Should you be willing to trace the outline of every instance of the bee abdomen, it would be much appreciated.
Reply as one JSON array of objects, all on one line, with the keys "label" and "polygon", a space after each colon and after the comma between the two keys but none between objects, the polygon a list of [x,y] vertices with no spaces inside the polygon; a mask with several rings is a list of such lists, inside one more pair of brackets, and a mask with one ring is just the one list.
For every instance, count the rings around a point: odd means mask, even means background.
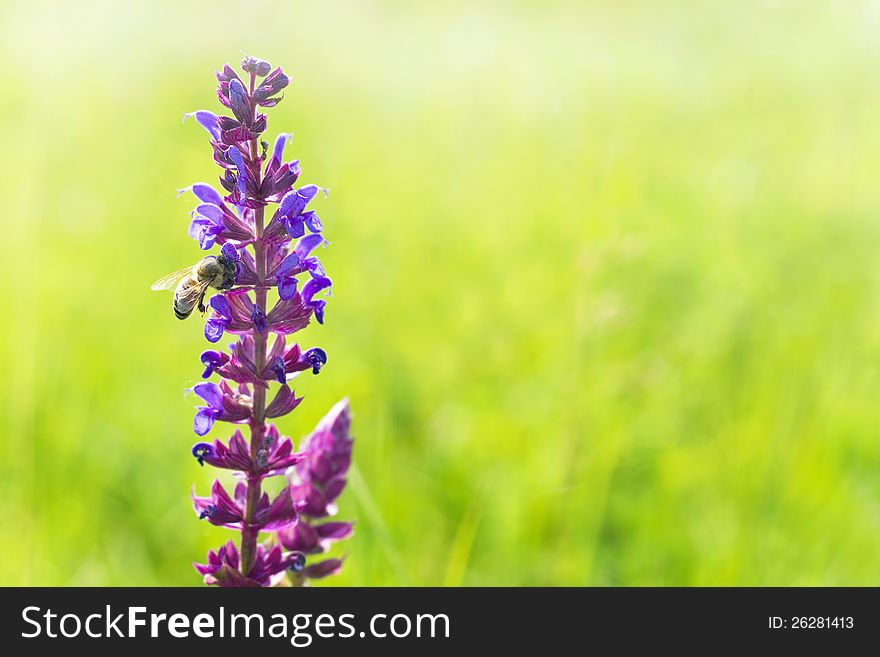
[{"label": "bee abdomen", "polygon": [[192,313],[194,308],[199,301],[201,296],[199,293],[198,280],[192,276],[187,276],[178,285],[174,292],[172,305],[175,316],[180,320],[188,318]]}]

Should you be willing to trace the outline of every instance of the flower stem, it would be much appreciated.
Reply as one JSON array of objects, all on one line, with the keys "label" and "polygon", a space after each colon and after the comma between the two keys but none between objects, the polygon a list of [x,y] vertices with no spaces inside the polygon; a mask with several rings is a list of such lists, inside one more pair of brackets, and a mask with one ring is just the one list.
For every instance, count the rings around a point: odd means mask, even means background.
[{"label": "flower stem", "polygon": [[[255,473],[248,473],[245,517],[242,529],[241,550],[241,573],[247,575],[252,567],[256,551],[259,530],[253,523],[261,492],[261,476]],[[264,208],[260,207],[254,210],[255,239],[253,244],[256,267],[255,303],[263,312],[267,310],[266,268],[266,254],[265,245],[262,239],[264,226]],[[251,459],[255,462],[265,435],[265,427],[266,387],[257,383],[254,387],[252,418],[250,424],[251,433],[250,444]],[[257,372],[261,374],[265,365],[267,334],[254,331],[255,349],[255,363]],[[251,139],[249,145],[250,162],[258,164],[252,169],[257,179],[257,189],[260,183],[261,167],[257,162],[258,151],[256,139]],[[254,93],[256,75],[250,74],[250,94]]]}]

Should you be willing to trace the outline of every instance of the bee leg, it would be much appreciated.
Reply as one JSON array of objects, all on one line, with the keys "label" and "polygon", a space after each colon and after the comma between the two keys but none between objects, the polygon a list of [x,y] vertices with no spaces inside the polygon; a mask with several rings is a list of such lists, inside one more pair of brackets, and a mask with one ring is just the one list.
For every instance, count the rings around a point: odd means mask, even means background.
[{"label": "bee leg", "polygon": [[198,303],[198,309],[203,316],[206,312],[206,306],[205,308],[204,301],[205,293],[203,292],[200,297]]}]

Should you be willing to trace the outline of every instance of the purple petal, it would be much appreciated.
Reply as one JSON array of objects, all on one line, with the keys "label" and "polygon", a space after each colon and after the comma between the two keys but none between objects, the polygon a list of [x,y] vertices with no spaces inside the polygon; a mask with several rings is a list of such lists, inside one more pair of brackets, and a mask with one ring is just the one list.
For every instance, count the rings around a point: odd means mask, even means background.
[{"label": "purple petal", "polygon": [[212,248],[216,242],[216,235],[207,231],[204,231],[199,241],[200,248],[203,250],[208,250]]},{"label": "purple petal", "polygon": [[326,305],[326,301],[322,300],[317,300],[319,301],[314,301],[311,305],[314,311],[314,315],[316,320],[319,324],[323,324],[324,320],[324,312]]},{"label": "purple petal", "polygon": [[227,154],[234,164],[238,172],[238,191],[243,197],[246,193],[246,187],[248,176],[243,156],[237,147],[233,146],[227,150]]},{"label": "purple petal", "polygon": [[273,171],[281,167],[283,159],[283,153],[286,145],[292,141],[292,135],[289,133],[280,133],[276,138],[267,171]]},{"label": "purple petal", "polygon": [[227,242],[221,248],[221,254],[228,260],[234,262],[240,262],[240,256],[238,251],[236,247],[231,243]]},{"label": "purple petal", "polygon": [[294,251],[301,261],[316,247],[324,242],[324,238],[319,234],[310,234],[310,235],[303,237],[298,241]]},{"label": "purple petal", "polygon": [[198,241],[201,249],[206,250],[210,249],[214,244],[217,236],[223,231],[222,227],[216,225],[208,219],[202,217],[193,220],[188,231],[189,236]]},{"label": "purple petal", "polygon": [[308,271],[313,278],[328,278],[322,265],[316,256],[308,256],[302,260],[301,265],[304,269]]},{"label": "purple petal", "polygon": [[206,435],[210,430],[214,424],[217,418],[223,412],[219,409],[206,407],[199,407],[194,419],[194,431],[197,435],[202,436]]},{"label": "purple petal", "polygon": [[279,278],[286,277],[288,273],[297,268],[301,265],[300,257],[295,253],[291,253],[284,258],[284,259],[277,269],[276,274]]},{"label": "purple petal", "polygon": [[223,403],[223,393],[221,388],[217,384],[210,382],[202,382],[195,385],[192,390],[209,404],[213,408],[218,409],[222,409]]},{"label": "purple petal", "polygon": [[275,378],[279,383],[284,384],[286,381],[286,368],[284,360],[281,356],[275,356],[270,367],[271,371],[275,374]]},{"label": "purple petal", "polygon": [[187,191],[191,191],[197,199],[205,203],[208,203],[223,207],[223,201],[221,195],[211,186],[205,183],[195,183],[192,186],[178,190],[178,196]]},{"label": "purple petal", "polygon": [[215,454],[215,450],[212,444],[203,442],[195,444],[192,449],[192,454],[197,460],[202,467],[206,459],[212,458]]},{"label": "purple petal", "polygon": [[236,78],[229,81],[229,97],[232,110],[238,120],[244,124],[250,124],[253,119],[251,110],[244,87],[239,79]]},{"label": "purple petal", "polygon": [[260,105],[267,106],[274,105],[281,98],[269,98],[286,87],[289,83],[289,78],[285,75],[280,67],[274,70],[265,78],[260,86],[254,92],[254,97]]},{"label": "purple petal", "polygon": [[327,522],[315,527],[316,534],[321,538],[333,541],[343,540],[351,536],[353,532],[353,524],[349,522]]},{"label": "purple petal", "polygon": [[196,240],[200,240],[206,226],[210,223],[208,219],[202,218],[194,218],[191,222],[188,231],[188,236]]},{"label": "purple petal", "polygon": [[257,331],[257,332],[261,334],[265,332],[267,327],[267,320],[265,310],[256,304],[253,304],[251,311],[250,319]]},{"label": "purple petal", "polygon": [[306,305],[312,304],[313,297],[320,291],[332,286],[332,281],[328,278],[324,277],[322,278],[311,278],[304,286],[301,293],[303,301]]},{"label": "purple petal", "polygon": [[271,65],[267,62],[247,55],[241,62],[241,66],[244,71],[248,73],[252,73],[257,76],[262,77],[266,76],[271,70]]},{"label": "purple petal", "polygon": [[314,374],[318,374],[321,369],[327,362],[327,354],[323,349],[315,347],[308,350],[304,353],[302,357],[309,365],[312,369]]},{"label": "purple petal", "polygon": [[221,318],[211,318],[206,323],[204,329],[204,335],[207,340],[212,343],[218,342],[222,337],[228,320]]},{"label": "purple petal", "polygon": [[281,202],[279,210],[282,216],[293,217],[298,216],[316,194],[319,188],[315,185],[308,185],[295,190],[293,190],[284,196]]},{"label": "purple petal", "polygon": [[217,294],[210,299],[209,304],[213,310],[214,310],[224,318],[227,319],[232,319],[232,311],[228,300],[224,294]]},{"label": "purple petal", "polygon": [[202,378],[207,378],[225,364],[229,361],[229,356],[225,353],[212,350],[207,350],[201,353],[200,359],[206,368]]},{"label": "purple petal", "polygon": [[296,239],[302,237],[305,233],[305,224],[303,218],[299,215],[294,217],[285,217],[283,220],[285,228],[291,238]]},{"label": "purple petal", "polygon": [[291,493],[297,503],[298,510],[302,513],[316,518],[331,515],[335,510],[326,497],[323,492],[311,486],[311,484],[299,484],[291,486]]},{"label": "purple petal", "polygon": [[318,579],[338,573],[341,569],[343,564],[342,560],[338,559],[329,559],[309,566],[304,569],[303,573],[307,578],[314,579]]},{"label": "purple petal", "polygon": [[284,277],[279,280],[278,287],[278,291],[279,297],[283,300],[290,300],[295,297],[297,290],[297,279],[293,277]]},{"label": "purple petal", "polygon": [[323,225],[318,216],[315,212],[310,210],[305,212],[301,215],[306,225],[312,233],[320,233],[323,229]]},{"label": "purple petal", "polygon": [[221,133],[219,125],[219,119],[217,115],[211,112],[204,110],[200,110],[190,113],[184,114],[184,120],[194,116],[197,122],[212,136],[214,140],[220,140]]},{"label": "purple petal", "polygon": [[204,203],[197,206],[194,211],[197,215],[208,219],[216,226],[224,227],[224,211],[217,205],[208,203]]}]

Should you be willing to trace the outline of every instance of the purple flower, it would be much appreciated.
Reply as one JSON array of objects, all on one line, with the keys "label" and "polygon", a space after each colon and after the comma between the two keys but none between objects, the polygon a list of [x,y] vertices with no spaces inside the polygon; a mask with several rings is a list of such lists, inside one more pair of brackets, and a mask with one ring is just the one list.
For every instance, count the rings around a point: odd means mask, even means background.
[{"label": "purple flower", "polygon": [[323,323],[323,309],[326,304],[324,300],[313,300],[315,293],[332,286],[332,281],[326,274],[320,260],[311,254],[316,247],[326,241],[320,234],[311,234],[300,239],[293,250],[281,262],[273,274],[278,287],[279,298],[286,301],[294,299],[297,293],[297,275],[304,272],[308,272],[311,278],[302,289],[302,301],[309,311],[313,311],[319,323]]},{"label": "purple flower", "polygon": [[224,380],[220,385],[208,382],[198,383],[191,389],[207,403],[207,405],[198,407],[194,420],[194,432],[201,437],[209,432],[216,421],[239,422],[246,420],[251,416],[251,410],[248,405],[250,400],[246,389],[235,393]]},{"label": "purple flower", "polygon": [[233,528],[239,528],[244,517],[242,509],[236,501],[227,492],[219,481],[215,480],[212,486],[210,497],[199,497],[192,493],[193,507],[199,519],[207,519],[211,524]]},{"label": "purple flower", "polygon": [[282,262],[276,271],[276,278],[279,297],[283,300],[289,300],[293,299],[297,291],[297,278],[291,273],[301,271],[301,265],[299,257],[296,253],[290,253]]},{"label": "purple flower", "polygon": [[[320,188],[309,184],[293,189],[303,171],[298,160],[283,161],[290,134],[278,134],[271,149],[260,137],[267,130],[267,116],[260,110],[275,106],[291,80],[281,69],[248,55],[241,62],[243,76],[226,64],[217,74],[217,98],[224,109],[221,115],[203,109],[187,114],[209,133],[212,160],[219,167],[221,191],[199,182],[178,192],[191,191],[198,203],[192,212],[188,233],[205,251],[220,246],[220,264],[234,262],[236,273],[230,286],[228,273],[208,283],[221,291],[210,297],[203,335],[212,344],[226,335],[235,336],[227,351],[211,349],[201,352],[204,380],[218,374],[220,383],[200,382],[191,389],[204,401],[196,410],[192,428],[198,436],[206,436],[218,421],[242,425],[229,439],[199,440],[190,450],[198,465],[233,471],[239,480],[231,494],[216,480],[208,497],[192,496],[198,518],[240,532],[240,546],[231,541],[209,552],[206,564],[194,564],[206,584],[228,587],[270,587],[286,577],[293,586],[335,573],[342,567],[342,559],[332,557],[307,564],[304,553],[319,554],[353,533],[350,522],[315,521],[335,513],[335,501],[344,487],[351,450],[347,401],[337,405],[298,450],[267,420],[291,413],[302,401],[288,384],[299,373],[310,369],[315,375],[327,364],[327,352],[316,346],[302,352],[298,344],[286,345],[286,336],[307,327],[313,315],[322,324],[326,301],[315,296],[333,286],[314,250],[325,242],[321,218],[307,207]],[[273,500],[262,488],[264,478],[283,475],[292,477]],[[260,532],[278,532],[274,546],[259,543]],[[267,288],[277,285],[279,300],[267,304]],[[279,205],[270,213],[269,204]]]},{"label": "purple flower", "polygon": [[241,62],[241,68],[247,73],[253,74],[259,77],[265,77],[271,70],[271,65],[267,62],[253,57],[247,56]]},{"label": "purple flower", "polygon": [[[308,204],[314,197],[320,188],[316,185],[311,184],[289,192],[282,199],[276,215],[284,224],[291,238],[301,238],[305,233],[305,219],[303,212]],[[310,228],[320,226],[320,222],[315,222],[315,217],[310,217]],[[314,232],[320,232],[321,228]]]},{"label": "purple flower", "polygon": [[189,236],[199,242],[200,248],[207,250],[214,246],[217,239],[226,228],[223,218],[223,214],[219,207],[208,204],[202,204],[193,211],[193,218],[188,231]]},{"label": "purple flower", "polygon": [[300,353],[299,345],[294,345],[285,355],[285,364],[288,371],[302,371],[311,368],[314,375],[318,374],[323,366],[327,363],[327,354],[323,349],[315,347],[308,349],[305,353]]},{"label": "purple flower", "polygon": [[[212,524],[233,529],[242,529],[242,524],[247,514],[247,484],[239,482],[234,489],[234,497],[229,495],[219,481],[215,480],[212,486],[210,497],[199,497],[192,493],[193,507],[199,519],[206,519]],[[276,531],[287,526],[296,520],[297,514],[289,489],[284,488],[272,502],[265,492],[260,498],[250,524],[259,530]]]},{"label": "purple flower", "polygon": [[229,362],[230,358],[226,353],[211,350],[205,350],[200,357],[201,362],[205,365],[205,369],[201,377],[207,379],[214,373],[219,371],[225,364]]},{"label": "purple flower", "polygon": [[281,98],[271,98],[289,85],[289,78],[285,75],[280,67],[267,75],[261,84],[254,92],[253,97],[259,105],[266,107],[271,107],[280,102]]},{"label": "purple flower", "polygon": [[215,343],[221,339],[226,328],[232,320],[232,310],[228,300],[223,294],[216,294],[209,301],[209,305],[214,311],[206,323],[204,329],[205,338],[210,342]]},{"label": "purple flower", "polygon": [[192,448],[192,453],[201,466],[207,463],[214,467],[252,473],[261,477],[276,476],[303,459],[304,455],[294,452],[291,439],[280,437],[277,428],[273,425],[268,425],[266,435],[257,451],[256,457],[252,459],[249,445],[240,431],[235,432],[227,445],[218,439],[211,443],[204,442],[196,443]]},{"label": "purple flower", "polygon": [[326,301],[321,299],[316,300],[312,297],[320,291],[331,287],[332,283],[329,278],[325,277],[313,277],[305,284],[301,293],[303,305],[307,308],[314,312],[315,317],[319,324],[323,324],[324,316],[324,310],[326,306]]},{"label": "purple flower", "polygon": [[295,552],[283,553],[279,546],[257,545],[254,562],[245,577],[239,570],[240,558],[234,542],[229,541],[216,551],[210,550],[206,564],[193,563],[196,570],[203,575],[205,584],[226,587],[244,588],[273,586],[282,580],[286,571],[300,572],[305,562],[305,555]]},{"label": "purple flower", "polygon": [[233,244],[229,243],[225,243],[221,248],[221,254],[227,259],[237,263],[240,263],[241,258],[238,250]]},{"label": "purple flower", "polygon": [[219,193],[212,187],[204,183],[196,183],[189,187],[178,191],[178,196],[187,191],[191,191],[201,203],[191,212],[193,218],[188,231],[188,235],[200,243],[201,248],[207,250],[215,243],[222,243],[232,240],[245,244],[252,242],[254,238],[253,229],[247,216],[243,216],[229,208]]},{"label": "purple flower", "polygon": [[248,172],[247,167],[244,161],[244,158],[240,150],[236,146],[231,146],[227,152],[229,159],[234,163],[237,170],[237,191],[243,198],[247,193]]},{"label": "purple flower", "polygon": [[209,404],[206,406],[198,407],[194,422],[194,430],[196,434],[202,436],[208,433],[218,417],[222,416],[223,410],[223,397],[220,388],[215,384],[198,384],[193,390]]},{"label": "purple flower", "polygon": [[312,348],[307,350],[303,356],[305,361],[312,369],[313,374],[317,375],[325,364],[327,363],[327,356],[325,350],[318,348]]},{"label": "purple flower", "polygon": [[270,376],[281,384],[286,383],[288,374],[292,374],[312,368],[313,374],[318,374],[323,366],[327,363],[327,354],[322,348],[314,347],[303,353],[297,343],[283,352],[284,345],[283,340],[277,340],[267,357],[270,363],[269,370],[264,377],[268,380]]},{"label": "purple flower", "polygon": [[237,120],[242,124],[247,125],[253,120],[250,104],[244,87],[240,80],[236,77],[229,81],[229,94],[230,106]]}]

